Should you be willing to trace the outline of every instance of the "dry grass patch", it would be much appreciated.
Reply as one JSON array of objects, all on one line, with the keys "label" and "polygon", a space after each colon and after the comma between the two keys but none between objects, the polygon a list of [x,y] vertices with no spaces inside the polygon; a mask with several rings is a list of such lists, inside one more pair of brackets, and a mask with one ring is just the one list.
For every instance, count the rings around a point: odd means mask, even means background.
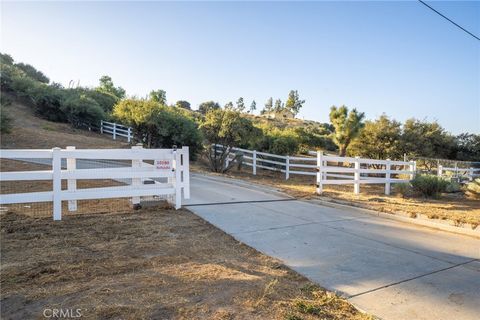
[{"label": "dry grass patch", "polygon": [[[368,319],[346,301],[314,285],[276,260],[247,247],[188,211],[151,208],[125,214],[89,214],[66,216],[63,221],[53,223],[50,218],[36,218],[14,213],[0,215],[2,248],[1,299],[3,319],[41,319],[43,308],[80,308],[84,319],[324,319]],[[314,305],[318,312],[309,312],[298,307],[301,301]]]}]

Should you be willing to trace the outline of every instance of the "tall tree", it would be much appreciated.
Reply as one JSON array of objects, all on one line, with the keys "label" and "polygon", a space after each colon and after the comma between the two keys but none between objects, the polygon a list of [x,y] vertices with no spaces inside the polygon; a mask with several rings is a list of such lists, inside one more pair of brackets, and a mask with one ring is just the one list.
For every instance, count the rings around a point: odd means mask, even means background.
[{"label": "tall tree", "polygon": [[176,102],[175,106],[179,108],[188,109],[186,110],[191,110],[191,106],[189,102],[188,101],[180,100]]},{"label": "tall tree", "polygon": [[305,102],[305,100],[301,100],[300,98],[297,90],[291,90],[288,97],[287,101],[285,105],[286,109],[290,110],[295,116],[297,115]]},{"label": "tall tree", "polygon": [[150,101],[151,100],[159,103],[162,105],[166,105],[167,103],[166,95],[166,91],[161,89],[157,90],[152,90],[149,94]]},{"label": "tall tree", "polygon": [[264,106],[264,108],[261,113],[264,114],[262,113],[267,113],[272,111],[273,109],[273,99],[271,96],[266,102]]},{"label": "tall tree", "polygon": [[275,102],[274,110],[275,112],[279,112],[283,110],[285,106],[284,105],[281,100],[282,99],[277,99]]},{"label": "tall tree", "polygon": [[225,110],[234,110],[234,106],[233,102],[230,101],[226,103],[224,107]]},{"label": "tall tree", "polygon": [[124,98],[126,93],[124,89],[121,87],[115,87],[112,80],[113,79],[109,76],[105,75],[101,77],[99,83],[100,81],[99,87],[97,87],[97,90],[112,94],[117,97],[117,98],[122,99]]},{"label": "tall tree", "polygon": [[237,101],[236,102],[236,109],[240,112],[244,112],[245,108],[244,100],[243,97],[239,97]]},{"label": "tall tree", "polygon": [[358,135],[360,130],[363,126],[364,113],[360,113],[355,109],[353,109],[350,112],[346,106],[342,105],[341,107],[332,106],[330,112],[330,120],[335,129],[332,139],[339,148],[339,152],[340,156],[345,156],[348,147],[354,138]]},{"label": "tall tree", "polygon": [[253,113],[256,109],[256,103],[254,99],[251,104],[249,109],[249,113],[252,113],[253,115]]},{"label": "tall tree", "polygon": [[208,111],[212,110],[216,110],[221,108],[219,104],[216,102],[212,101],[208,101],[200,104],[198,110],[199,112],[205,115]]}]

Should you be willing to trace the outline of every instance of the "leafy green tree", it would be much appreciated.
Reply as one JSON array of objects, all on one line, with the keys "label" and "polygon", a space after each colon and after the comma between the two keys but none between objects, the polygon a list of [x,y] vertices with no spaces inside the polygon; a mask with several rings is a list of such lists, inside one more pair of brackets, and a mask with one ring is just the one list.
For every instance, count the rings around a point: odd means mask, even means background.
[{"label": "leafy green tree", "polygon": [[348,150],[350,155],[357,156],[361,156],[374,159],[398,159],[402,157],[401,139],[402,135],[402,127],[400,122],[393,120],[391,120],[384,114],[374,121],[366,121],[364,127],[353,141]]},{"label": "leafy green tree", "polygon": [[345,156],[348,147],[352,141],[359,133],[363,126],[364,113],[360,113],[355,109],[353,109],[349,112],[348,108],[344,105],[340,107],[332,106],[330,112],[330,119],[331,123],[335,129],[335,131],[333,134],[333,140],[338,147],[340,156]]},{"label": "leafy green tree", "polygon": [[462,133],[456,137],[456,159],[464,161],[480,161],[480,134],[474,134]]},{"label": "leafy green tree", "polygon": [[224,107],[225,110],[235,110],[234,107],[234,106],[233,102],[229,101],[231,102],[227,102]]},{"label": "leafy green tree", "polygon": [[264,114],[264,113],[268,113],[272,111],[273,111],[273,99],[271,96],[266,102],[264,106],[264,108],[261,113]]},{"label": "leafy green tree", "polygon": [[252,114],[253,114],[256,109],[256,103],[254,99],[251,104],[248,112]]},{"label": "leafy green tree", "polygon": [[152,90],[149,94],[150,101],[151,100],[159,103],[162,105],[167,105],[166,92],[165,90],[158,89],[160,90]]},{"label": "leafy green tree", "polygon": [[189,110],[191,110],[191,106],[189,102],[188,101],[180,100],[178,101],[177,101],[175,105],[177,108],[181,108]]},{"label": "leafy green tree", "polygon": [[243,97],[239,97],[237,101],[236,102],[236,109],[240,112],[244,112],[245,108],[244,100]]},{"label": "leafy green tree", "polygon": [[7,54],[0,53],[0,63],[8,65],[12,65],[14,64],[14,60],[11,55]]},{"label": "leafy green tree", "polygon": [[212,101],[206,101],[208,102],[204,102],[199,105],[199,109],[198,110],[200,113],[205,115],[208,111],[213,110],[221,109],[220,105],[216,102]]},{"label": "leafy green tree", "polygon": [[32,66],[28,64],[20,63],[18,63],[14,65],[21,70],[25,72],[26,75],[34,80],[38,81],[42,83],[48,84],[50,80],[43,73]]},{"label": "leafy green tree", "polygon": [[403,151],[411,158],[417,157],[444,158],[455,158],[455,137],[446,132],[437,122],[432,122],[422,121],[415,119],[409,119],[404,123],[403,130],[402,141]]},{"label": "leafy green tree", "polygon": [[97,87],[97,90],[108,93],[112,94],[118,98],[118,99],[122,99],[124,98],[126,94],[125,90],[121,87],[115,87],[113,83],[112,78],[109,76],[105,75],[100,78],[99,83],[100,81],[99,87]]},{"label": "leafy green tree", "polygon": [[297,90],[291,90],[288,97],[287,101],[285,105],[285,108],[292,112],[295,116],[297,115],[305,102],[305,100],[301,100],[300,98]]},{"label": "leafy green tree", "polygon": [[[34,109],[36,114],[42,118],[46,119],[50,121],[61,122],[67,122],[73,119],[73,117],[68,117],[67,112],[71,112],[74,110],[70,110],[64,106],[66,100],[73,101],[68,98],[79,98],[80,94],[72,95],[67,95],[66,92],[68,92],[54,86],[42,86],[41,90],[37,90],[34,99]],[[88,122],[85,118],[83,122]],[[94,101],[95,105],[97,103]]]},{"label": "leafy green tree", "polygon": [[100,106],[94,99],[90,98],[85,95],[81,95],[78,97],[71,97],[66,100],[61,106],[60,110],[62,110],[66,116],[69,123],[76,127],[89,127],[93,125],[98,125],[101,120],[105,118],[105,114],[103,110]]},{"label": "leafy green tree", "polygon": [[275,102],[274,110],[275,112],[279,112],[283,110],[284,109],[284,105],[281,100],[282,99],[277,99]]},{"label": "leafy green tree", "polygon": [[[212,171],[219,172],[225,172],[232,168],[234,162],[240,158],[241,154],[236,154],[227,167],[225,162],[230,156],[232,147],[244,146],[243,143],[248,143],[254,135],[259,134],[250,120],[242,117],[238,111],[227,109],[215,109],[207,112],[204,120],[200,126],[207,143],[206,150],[206,154],[209,160]],[[217,147],[212,149],[212,145]]]}]

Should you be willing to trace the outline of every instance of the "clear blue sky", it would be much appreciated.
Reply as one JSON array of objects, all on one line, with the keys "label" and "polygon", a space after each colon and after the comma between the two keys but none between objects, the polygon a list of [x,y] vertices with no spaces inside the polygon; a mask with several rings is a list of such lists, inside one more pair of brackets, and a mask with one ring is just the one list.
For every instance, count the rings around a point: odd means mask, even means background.
[{"label": "clear blue sky", "polygon": [[[30,63],[44,72],[54,81],[67,85],[70,80],[80,80],[81,85],[95,86],[101,75],[108,74],[131,95],[145,96],[151,89],[165,89],[169,103],[181,99],[188,100],[195,109],[201,101],[214,100],[224,104],[243,96],[248,104],[254,98],[261,107],[269,96],[285,99],[290,89],[297,89],[306,102],[299,117],[326,122],[330,106],[343,104],[364,111],[370,120],[384,113],[400,121],[412,117],[437,121],[454,134],[466,131],[480,133],[480,42],[457,28],[417,2],[300,2],[229,3],[101,2],[70,3],[66,2],[24,3],[1,2],[1,51],[12,55],[15,60]],[[474,33],[480,36],[480,2],[445,2],[427,1],[434,7]]]}]

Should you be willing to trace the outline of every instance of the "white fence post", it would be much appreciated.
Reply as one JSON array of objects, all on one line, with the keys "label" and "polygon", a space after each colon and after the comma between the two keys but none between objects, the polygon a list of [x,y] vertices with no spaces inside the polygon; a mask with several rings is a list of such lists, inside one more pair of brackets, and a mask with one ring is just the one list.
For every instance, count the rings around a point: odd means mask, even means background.
[{"label": "white fence post", "polygon": [[100,129],[101,134],[103,134],[103,120],[101,120]]},{"label": "white fence post", "polygon": [[410,176],[410,180],[413,180],[415,178],[416,170],[416,161],[410,161],[409,170],[410,172],[411,170]]},{"label": "white fence post", "polygon": [[[67,164],[67,171],[74,172],[76,169],[76,158],[67,158],[66,162]],[[77,186],[76,179],[68,179],[67,182],[67,190],[70,192],[75,192],[77,188]],[[71,211],[77,211],[77,200],[69,200],[68,203],[68,210]],[[66,150],[75,150],[75,146],[68,146],[67,145]]]},{"label": "white fence post", "polygon": [[174,150],[174,156],[175,178],[174,182],[175,188],[175,209],[180,209],[181,207],[181,201],[182,195],[181,188],[182,190],[181,175],[181,165],[180,153],[178,150]]},{"label": "white fence post", "polygon": [[468,175],[468,179],[469,181],[473,181],[474,177],[474,168],[472,167],[470,167]]},{"label": "white fence post", "polygon": [[253,151],[252,160],[253,175],[256,175],[256,165],[257,151],[255,150]]},{"label": "white fence post", "polygon": [[52,149],[52,160],[53,182],[53,220],[61,220],[62,216],[61,185],[61,149],[57,147]]},{"label": "white fence post", "polygon": [[[132,162],[132,168],[138,168],[142,166],[142,164],[143,160],[139,159],[133,159]],[[132,197],[131,201],[134,208],[138,207],[140,204],[140,197]],[[132,186],[138,186],[142,184],[142,182],[141,178],[132,178]],[[133,150],[140,150],[144,147],[140,144],[136,145],[131,148],[134,153],[135,151]]]},{"label": "white fence post", "polygon": [[128,127],[128,129],[127,136],[128,134],[127,138],[127,142],[130,143],[131,139],[131,127]]},{"label": "white fence post", "polygon": [[289,172],[290,160],[289,156],[286,156],[286,164],[285,166],[286,180],[290,179],[289,178]]},{"label": "white fence post", "polygon": [[358,155],[355,159],[354,166],[355,166],[354,177],[354,192],[355,194],[359,194],[360,192],[360,163]]},{"label": "white fence post", "polygon": [[437,174],[437,176],[441,177],[443,174],[443,169],[442,165],[438,165]]},{"label": "white fence post", "polygon": [[113,123],[113,140],[116,140],[116,123]]},{"label": "white fence post", "polygon": [[322,172],[323,158],[322,160],[323,152],[321,151],[317,151],[317,166],[316,171],[317,169],[316,178],[316,190],[317,194],[322,194],[323,190],[322,179]]},{"label": "white fence post", "polygon": [[182,146],[183,155],[182,170],[183,174],[184,196],[185,199],[190,199],[190,187],[189,160],[189,148],[188,146],[184,146],[183,148]]},{"label": "white fence post", "polygon": [[387,158],[389,159],[386,159],[386,174],[385,191],[385,195],[390,195],[391,189],[391,180],[390,182],[391,176],[391,162],[390,164],[391,159]]}]

